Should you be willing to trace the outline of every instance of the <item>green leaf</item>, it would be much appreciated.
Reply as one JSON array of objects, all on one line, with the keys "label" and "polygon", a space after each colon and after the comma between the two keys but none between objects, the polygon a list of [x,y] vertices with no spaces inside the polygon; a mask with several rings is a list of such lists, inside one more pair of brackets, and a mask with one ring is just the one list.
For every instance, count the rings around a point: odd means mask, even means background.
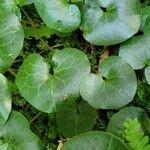
[{"label": "green leaf", "polygon": [[5,123],[7,120],[9,116],[9,114],[11,110],[11,100],[12,102],[10,94],[8,87],[7,79],[1,74],[0,75],[0,125],[6,124]]},{"label": "green leaf", "polygon": [[[59,51],[56,52],[52,60],[55,66],[50,68],[49,66],[41,56],[37,54],[32,54],[25,60],[23,64],[20,68],[17,75],[16,79],[16,83],[21,93],[29,103],[30,103],[36,108],[44,112],[50,113],[59,110],[63,106],[69,103],[74,101],[75,99],[79,97],[79,86],[81,81],[84,77],[90,73],[90,64],[88,59],[86,55],[82,52],[76,49],[72,48],[66,48],[66,49]],[[52,74],[48,73],[50,72],[48,71],[53,69]]]},{"label": "green leaf", "polygon": [[107,127],[107,131],[112,133],[118,136],[121,136],[122,131],[124,127],[123,125],[127,118],[129,118],[133,119],[137,118],[138,120],[141,124],[142,128],[145,132],[145,133],[150,134],[150,121],[146,113],[143,109],[136,107],[128,107],[121,109],[119,112],[112,116],[112,118],[111,118]]},{"label": "green leaf", "polygon": [[145,26],[144,29],[144,34],[149,34],[150,36],[150,15],[149,15],[146,20]]},{"label": "green leaf", "polygon": [[124,123],[124,125],[123,123],[125,129],[124,129],[123,133],[123,137],[127,142],[129,146],[130,147],[134,150],[149,150],[150,148],[150,144],[148,144],[149,140],[149,137],[144,135],[144,133],[141,128],[141,126],[137,119],[136,118],[134,119],[127,119]]},{"label": "green leaf", "polygon": [[110,57],[109,57],[103,61],[99,68],[99,73],[97,74],[91,74],[84,79],[81,84],[80,91],[82,98],[89,102],[89,104],[95,108],[108,109],[116,109],[126,105],[127,104],[132,101],[136,91],[137,85],[136,77],[134,72],[131,66],[120,58],[121,57],[116,56],[112,56]]},{"label": "green leaf", "polygon": [[71,0],[72,3],[83,3],[83,0]]},{"label": "green leaf", "polygon": [[29,27],[24,27],[25,37],[25,38],[34,37],[37,39],[39,39],[45,36],[46,37],[51,37],[49,36],[54,34],[54,30],[49,28],[50,27],[44,26],[40,26],[39,28]]},{"label": "green leaf", "polygon": [[35,1],[33,0],[14,0],[15,3],[20,6],[23,6],[31,4]]},{"label": "green leaf", "polygon": [[96,121],[97,114],[96,110],[89,106],[87,102],[83,101],[82,101],[78,104],[74,103],[70,106],[64,109],[58,113],[57,112],[56,118],[58,127],[60,131],[65,137],[69,137],[69,138],[85,132],[90,131],[92,130],[94,125]]},{"label": "green leaf", "polygon": [[37,39],[39,39],[43,37],[47,37],[47,38],[54,34],[55,34],[60,37],[66,37],[70,35],[72,33],[62,33],[56,30],[50,28],[46,26],[40,26],[39,28],[29,27],[24,27],[25,37],[26,38],[33,37]]},{"label": "green leaf", "polygon": [[142,18],[141,21],[141,25],[140,30],[143,31],[146,23],[147,17],[150,16],[150,6],[147,6],[141,9],[141,14]]},{"label": "green leaf", "polygon": [[47,26],[51,28],[59,31],[60,32],[66,33],[71,32],[78,28],[80,24],[81,21],[80,12],[79,8],[74,4],[71,4],[67,1],[69,0],[46,0],[40,1],[42,0],[37,0],[34,2],[38,12],[41,17]]},{"label": "green leaf", "polygon": [[62,150],[128,150],[128,147],[117,137],[111,134],[105,132],[101,132],[97,131],[98,132],[93,132],[85,133],[75,137],[68,141],[63,145]]},{"label": "green leaf", "polygon": [[150,66],[145,69],[145,73],[146,79],[150,86]]},{"label": "green leaf", "polygon": [[2,11],[0,17],[0,72],[2,73],[6,71],[10,66],[11,64],[14,60],[19,54],[21,50],[23,45],[24,35],[23,30],[19,21],[18,17],[16,17],[13,13],[5,11]]},{"label": "green leaf", "polygon": [[10,10],[15,6],[13,0],[1,0],[0,3],[0,10],[1,10],[5,9]]},{"label": "green leaf", "polygon": [[[119,55],[126,61],[135,69],[141,69],[145,67],[149,67],[150,66],[149,61],[150,63],[150,34],[148,35],[144,35],[135,37],[129,40],[122,45],[119,51]],[[149,79],[148,75],[147,74],[147,79]],[[146,70],[148,70],[147,68]]]},{"label": "green leaf", "polygon": [[119,43],[124,41],[131,37],[136,33],[138,32],[140,25],[140,14],[139,10],[140,10],[139,0],[106,0],[94,0],[96,1],[89,0],[85,0],[85,3],[82,12],[83,14],[81,27],[80,27],[83,32],[84,38],[89,42],[96,45],[111,45]]},{"label": "green leaf", "polygon": [[10,145],[6,144],[1,145],[0,143],[0,150],[9,150],[9,146]]},{"label": "green leaf", "polygon": [[2,11],[6,10],[4,11],[15,13],[13,14],[17,14],[15,15],[19,17],[18,18],[21,20],[21,14],[20,10],[16,5],[15,1],[11,0],[1,0],[0,3],[0,10]]},{"label": "green leaf", "polygon": [[39,139],[29,128],[29,124],[25,117],[21,114],[19,112],[15,112],[13,111],[10,116],[9,120],[7,122],[4,126],[0,126],[0,138],[3,143],[3,145],[0,145],[0,147],[4,148],[4,150],[41,150],[40,140]]}]

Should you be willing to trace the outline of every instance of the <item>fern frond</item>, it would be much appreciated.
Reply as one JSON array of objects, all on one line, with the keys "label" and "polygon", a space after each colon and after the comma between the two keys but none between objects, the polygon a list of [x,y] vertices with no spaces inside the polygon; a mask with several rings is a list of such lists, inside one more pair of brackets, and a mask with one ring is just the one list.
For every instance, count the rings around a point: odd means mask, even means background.
[{"label": "fern frond", "polygon": [[136,150],[150,150],[150,144],[148,144],[149,141],[149,137],[147,136],[145,136],[140,124],[137,119],[127,119],[124,123],[124,128],[125,128],[123,133],[123,137],[128,144],[131,149]]}]

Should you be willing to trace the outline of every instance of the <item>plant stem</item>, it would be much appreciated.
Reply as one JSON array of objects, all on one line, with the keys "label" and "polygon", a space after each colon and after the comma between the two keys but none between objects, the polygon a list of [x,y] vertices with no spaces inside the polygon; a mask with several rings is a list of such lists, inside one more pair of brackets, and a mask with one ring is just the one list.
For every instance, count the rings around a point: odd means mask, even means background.
[{"label": "plant stem", "polygon": [[15,77],[16,77],[16,73],[13,72],[12,69],[9,69],[9,72]]},{"label": "plant stem", "polygon": [[42,113],[43,112],[40,112],[35,116],[34,117],[29,123],[29,125],[33,123]]}]

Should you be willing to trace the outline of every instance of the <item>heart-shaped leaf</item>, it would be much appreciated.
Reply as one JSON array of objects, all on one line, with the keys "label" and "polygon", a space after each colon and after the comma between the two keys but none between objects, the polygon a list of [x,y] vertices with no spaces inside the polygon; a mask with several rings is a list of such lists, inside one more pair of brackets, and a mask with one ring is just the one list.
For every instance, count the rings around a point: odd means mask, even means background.
[{"label": "heart-shaped leaf", "polygon": [[2,73],[6,71],[10,66],[13,61],[19,54],[21,50],[23,45],[24,35],[23,30],[19,22],[19,21],[18,17],[11,12],[5,11],[1,11],[0,14],[1,14],[0,17],[0,72]]},{"label": "heart-shaped leaf", "polygon": [[1,139],[0,149],[1,147],[5,150],[41,150],[41,147],[39,138],[29,129],[29,125],[28,122],[24,116],[18,112],[12,112],[9,119],[5,125],[4,126],[0,126],[0,141]]},{"label": "heart-shaped leaf", "polygon": [[64,33],[71,32],[78,28],[80,24],[81,20],[80,11],[78,7],[74,4],[69,4],[69,0],[37,0],[34,2],[38,12],[41,17],[45,23],[45,24],[51,28],[59,31]]},{"label": "heart-shaped leaf", "polygon": [[60,131],[65,137],[69,137],[69,138],[85,132],[90,131],[92,130],[94,125],[96,121],[97,114],[96,110],[91,107],[87,102],[83,101],[82,101],[78,104],[74,103],[70,106],[57,113],[56,118],[57,124]]},{"label": "heart-shaped leaf", "polygon": [[48,113],[56,111],[60,109],[61,109],[62,105],[69,103],[73,101],[77,98],[79,97],[79,87],[80,83],[83,78],[84,77],[90,73],[90,64],[88,59],[86,55],[82,52],[76,49],[72,48],[66,48],[66,49],[56,52],[52,60],[55,65],[53,68],[53,72],[52,76],[49,72],[49,66],[41,56],[37,54],[33,54],[28,57],[20,68],[16,78],[16,83],[21,93],[29,103],[30,103],[35,107],[40,110]]},{"label": "heart-shaped leaf", "polygon": [[128,147],[117,137],[112,134],[104,132],[102,132],[96,131],[98,132],[93,132],[85,133],[75,137],[68,141],[63,145],[62,150],[128,150]]},{"label": "heart-shaped leaf", "polygon": [[[119,55],[125,60],[135,69],[141,69],[145,67],[150,67],[150,35],[141,35],[143,36],[138,36],[131,39],[124,43],[121,47],[119,51]],[[148,72],[149,69],[146,69],[145,74],[146,72],[146,78],[149,79],[150,78],[150,74],[148,74],[149,70]],[[150,80],[146,80],[148,81]]]},{"label": "heart-shaped leaf", "polygon": [[85,0],[83,9],[82,11],[83,15],[82,20],[81,29],[83,32],[84,38],[91,43],[97,45],[111,45],[116,44],[122,42],[126,40],[138,32],[140,25],[139,0],[106,0],[93,0],[95,1],[89,0]]},{"label": "heart-shaped leaf", "polygon": [[130,118],[133,119],[137,118],[138,120],[141,124],[144,131],[146,131],[146,134],[150,134],[150,120],[147,115],[145,111],[143,109],[136,107],[128,107],[121,109],[119,112],[112,116],[107,127],[107,131],[112,133],[118,136],[122,136],[121,134],[124,128],[124,125],[123,125],[126,120],[126,119]]},{"label": "heart-shaped leaf", "polygon": [[117,56],[111,56],[104,60],[100,66],[99,70],[99,74],[91,74],[82,81],[80,89],[81,96],[91,105],[95,108],[108,109],[116,109],[121,107],[131,102],[135,94],[137,86],[137,83],[135,74],[131,66],[119,57]]},{"label": "heart-shaped leaf", "polygon": [[9,114],[11,110],[11,98],[10,93],[8,89],[8,85],[7,80],[1,73],[0,76],[0,125],[6,124],[4,123],[7,121]]}]

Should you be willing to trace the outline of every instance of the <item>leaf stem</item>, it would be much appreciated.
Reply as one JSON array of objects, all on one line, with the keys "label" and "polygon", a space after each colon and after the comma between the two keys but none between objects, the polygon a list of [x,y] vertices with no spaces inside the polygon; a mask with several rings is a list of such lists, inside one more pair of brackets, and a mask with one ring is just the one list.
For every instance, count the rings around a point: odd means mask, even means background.
[{"label": "leaf stem", "polygon": [[43,112],[40,112],[35,116],[33,118],[29,123],[29,125],[33,123],[42,113]]},{"label": "leaf stem", "polygon": [[11,74],[15,77],[16,77],[16,73],[13,71],[12,70],[12,69],[7,70],[11,73],[9,74]]}]

